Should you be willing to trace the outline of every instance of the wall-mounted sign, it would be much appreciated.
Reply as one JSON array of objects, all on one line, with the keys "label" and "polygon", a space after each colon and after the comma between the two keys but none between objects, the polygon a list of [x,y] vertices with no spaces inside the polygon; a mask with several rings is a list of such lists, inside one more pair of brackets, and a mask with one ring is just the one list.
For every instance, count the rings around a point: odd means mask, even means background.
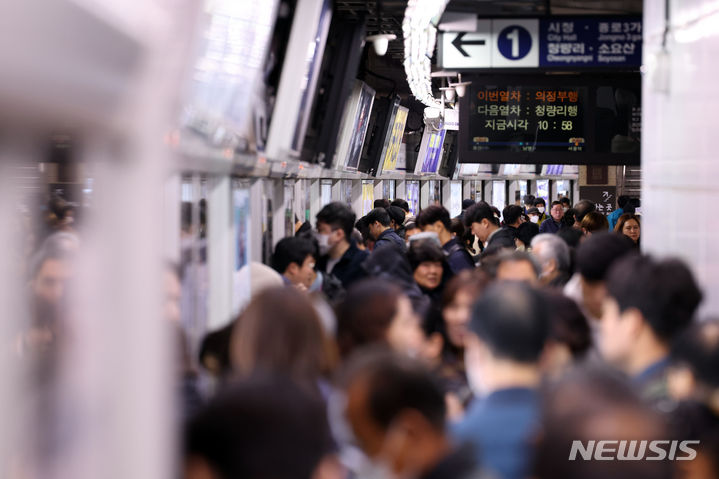
[{"label": "wall-mounted sign", "polygon": [[639,68],[642,60],[642,17],[611,17],[601,18],[553,17],[548,19],[510,19],[478,20],[476,32],[443,32],[439,39],[439,64],[443,69],[464,70],[494,68],[574,68],[599,67],[603,68],[622,67]]}]

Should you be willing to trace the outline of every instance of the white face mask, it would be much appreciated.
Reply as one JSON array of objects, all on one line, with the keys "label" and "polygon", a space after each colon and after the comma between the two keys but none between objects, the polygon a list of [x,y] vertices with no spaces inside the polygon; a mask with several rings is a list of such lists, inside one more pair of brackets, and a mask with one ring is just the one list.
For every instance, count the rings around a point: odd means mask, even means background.
[{"label": "white face mask", "polygon": [[317,233],[316,237],[319,247],[319,252],[321,256],[328,254],[331,247],[329,243],[329,234],[321,234]]},{"label": "white face mask", "polygon": [[563,213],[567,214],[565,213],[570,209],[567,207],[563,207]]},{"label": "white face mask", "polygon": [[538,207],[538,209],[540,213],[540,214],[544,214],[545,210],[545,207]]},{"label": "white face mask", "polygon": [[529,218],[532,223],[538,223],[539,221],[539,217],[535,215],[533,215],[529,216]]}]

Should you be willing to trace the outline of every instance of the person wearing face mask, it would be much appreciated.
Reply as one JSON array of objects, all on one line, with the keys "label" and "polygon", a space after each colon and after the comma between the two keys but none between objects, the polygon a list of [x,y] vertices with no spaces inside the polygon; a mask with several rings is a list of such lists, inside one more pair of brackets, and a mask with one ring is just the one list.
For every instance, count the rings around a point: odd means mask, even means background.
[{"label": "person wearing face mask", "polygon": [[559,201],[562,207],[563,213],[565,213],[572,207],[570,199],[566,197],[562,197]]},{"label": "person wearing face mask", "polygon": [[475,457],[490,474],[501,479],[520,479],[528,477],[533,456],[532,443],[540,413],[538,388],[541,376],[539,365],[541,355],[550,333],[550,323],[546,299],[536,290],[524,282],[500,282],[489,286],[473,308],[468,336],[465,341],[465,361],[470,385],[479,398],[472,404],[462,421],[453,426],[452,433],[457,440],[471,442],[475,449]]},{"label": "person wearing face mask", "polygon": [[479,472],[471,448],[467,445],[454,446],[445,431],[446,404],[443,394],[430,373],[421,363],[386,351],[369,351],[355,359],[348,367],[341,382],[346,396],[345,415],[354,437],[366,457],[363,465],[359,466],[355,472],[357,477],[380,479],[423,479],[442,478],[465,479],[477,477]]},{"label": "person wearing face mask", "polygon": [[341,281],[345,289],[355,282],[366,276],[362,263],[369,257],[369,252],[360,250],[351,238],[356,217],[354,213],[346,204],[339,202],[334,202],[323,207],[317,215],[317,238],[319,245],[321,257],[317,263],[317,269],[323,273],[331,274]]},{"label": "person wearing face mask", "polygon": [[534,207],[532,207],[527,210],[527,216],[530,222],[539,225],[540,214],[538,208]]},{"label": "person wearing face mask", "polygon": [[540,226],[548,217],[546,214],[546,201],[540,197],[535,199],[534,206],[538,210],[539,214],[539,218],[538,223]]},{"label": "person wearing face mask", "polygon": [[540,224],[539,233],[554,233],[558,232],[562,225],[562,220],[564,213],[561,203],[555,200],[552,204],[550,211],[550,217]]}]

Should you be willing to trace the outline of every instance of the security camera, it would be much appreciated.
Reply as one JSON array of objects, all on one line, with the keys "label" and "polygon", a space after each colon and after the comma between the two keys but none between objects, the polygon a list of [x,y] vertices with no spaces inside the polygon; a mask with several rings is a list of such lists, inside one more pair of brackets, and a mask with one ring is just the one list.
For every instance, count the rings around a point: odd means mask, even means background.
[{"label": "security camera", "polygon": [[393,34],[378,34],[367,37],[366,40],[373,43],[374,50],[378,56],[384,56],[387,52],[389,41],[395,40],[397,37]]},{"label": "security camera", "polygon": [[445,97],[447,101],[451,102],[454,100],[455,96],[455,88],[451,86],[449,87],[441,87],[440,90],[444,92]]}]

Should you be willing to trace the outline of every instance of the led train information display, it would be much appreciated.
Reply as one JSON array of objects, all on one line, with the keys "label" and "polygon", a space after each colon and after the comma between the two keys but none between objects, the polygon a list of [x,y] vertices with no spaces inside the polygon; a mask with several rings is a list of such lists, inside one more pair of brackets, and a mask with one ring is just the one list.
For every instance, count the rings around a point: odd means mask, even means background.
[{"label": "led train information display", "polygon": [[581,152],[586,147],[584,117],[587,88],[581,87],[546,88],[542,87],[492,87],[478,86],[474,91],[470,104],[469,127],[472,135],[470,148],[474,151],[504,150],[529,152],[540,151],[562,151]]},{"label": "led train information display", "polygon": [[640,160],[641,130],[641,78],[636,72],[605,76],[595,75],[557,76],[528,75],[524,76],[476,76],[460,104],[459,163],[537,164],[575,164],[638,165]]}]

